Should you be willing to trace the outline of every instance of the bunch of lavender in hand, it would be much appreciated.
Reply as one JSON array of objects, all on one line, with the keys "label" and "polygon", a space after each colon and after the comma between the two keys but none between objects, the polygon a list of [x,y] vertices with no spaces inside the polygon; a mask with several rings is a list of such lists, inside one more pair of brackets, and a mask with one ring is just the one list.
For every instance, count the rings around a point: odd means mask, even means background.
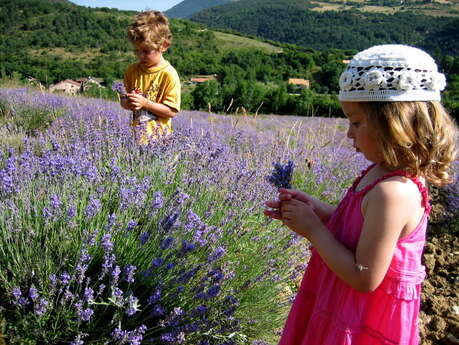
[{"label": "bunch of lavender in hand", "polygon": [[284,188],[289,189],[292,187],[291,182],[293,174],[293,161],[288,161],[288,163],[284,165],[278,162],[273,163],[274,168],[270,176],[267,177],[268,182],[277,188]]},{"label": "bunch of lavender in hand", "polygon": [[121,96],[126,95],[127,93],[125,88],[124,83],[120,82],[114,82],[112,86],[112,90],[116,92]]}]

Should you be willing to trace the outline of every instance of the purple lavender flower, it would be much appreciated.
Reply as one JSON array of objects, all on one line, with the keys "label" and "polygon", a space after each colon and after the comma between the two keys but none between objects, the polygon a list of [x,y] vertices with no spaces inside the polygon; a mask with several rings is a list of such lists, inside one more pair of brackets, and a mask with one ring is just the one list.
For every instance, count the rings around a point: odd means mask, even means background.
[{"label": "purple lavender flower", "polygon": [[29,290],[29,298],[32,300],[34,300],[38,298],[39,297],[37,289],[33,287],[32,286]]},{"label": "purple lavender flower", "polygon": [[176,195],[176,202],[178,206],[183,205],[185,201],[189,199],[190,197],[189,195],[180,191],[178,191]]},{"label": "purple lavender flower", "polygon": [[158,305],[158,304],[154,306],[151,312],[151,316],[154,317],[160,317],[164,316],[166,312],[164,308],[160,305]]},{"label": "purple lavender flower", "polygon": [[70,206],[67,210],[67,217],[71,219],[72,218],[76,216],[76,207],[74,206]]},{"label": "purple lavender flower", "polygon": [[127,225],[126,231],[127,229],[127,231],[131,231],[138,225],[137,221],[133,220],[130,220]]},{"label": "purple lavender flower", "polygon": [[113,249],[113,244],[111,234],[107,234],[109,233],[105,234],[104,234],[101,239],[101,245],[103,249],[107,252],[111,252]]},{"label": "purple lavender flower", "polygon": [[104,260],[102,264],[103,271],[102,274],[105,274],[109,272],[112,268],[115,262],[116,258],[117,257],[113,254],[105,254],[104,256]]},{"label": "purple lavender flower", "polygon": [[210,272],[209,273],[209,277],[211,278],[212,282],[216,283],[223,279],[224,277],[224,276],[223,272],[219,269],[215,269]]},{"label": "purple lavender flower", "polygon": [[83,309],[83,302],[80,301],[80,302],[75,303],[75,307],[78,319],[81,321],[90,321],[91,318],[94,313],[94,311],[93,310],[89,308]]},{"label": "purple lavender flower", "polygon": [[84,291],[84,295],[83,300],[86,302],[92,302],[94,299],[94,290],[92,288],[88,287],[86,287]]},{"label": "purple lavender flower", "polygon": [[61,208],[62,203],[58,195],[56,194],[54,194],[50,196],[50,202],[53,209],[57,210]]},{"label": "purple lavender flower", "polygon": [[152,208],[155,209],[159,209],[163,207],[164,203],[164,198],[162,192],[158,191],[159,192],[155,192],[153,196]]},{"label": "purple lavender flower", "polygon": [[105,228],[106,230],[110,230],[114,225],[116,221],[117,216],[114,213],[109,215],[107,223]]},{"label": "purple lavender flower", "polygon": [[140,241],[141,245],[143,245],[147,243],[150,237],[150,236],[149,232],[146,231],[142,233],[139,237],[139,243]]},{"label": "purple lavender flower", "polygon": [[136,329],[132,331],[124,331],[120,328],[118,327],[111,333],[111,337],[115,340],[117,344],[125,344],[127,343],[131,345],[140,345],[143,339],[143,334],[147,331],[147,327],[145,325],[141,325]]},{"label": "purple lavender flower", "polygon": [[111,273],[112,277],[112,284],[116,284],[117,283],[119,279],[119,275],[121,274],[121,269],[117,264],[113,269]]},{"label": "purple lavender flower", "polygon": [[161,298],[161,290],[160,288],[156,288],[152,295],[148,298],[148,303],[152,305],[156,304]]},{"label": "purple lavender flower", "polygon": [[124,303],[123,295],[123,291],[120,288],[112,286],[112,294],[111,299],[117,306],[122,307]]},{"label": "purple lavender flower", "polygon": [[180,344],[184,343],[185,339],[185,333],[176,331],[176,332],[167,333],[161,336],[161,341],[162,339],[165,343],[176,344]]},{"label": "purple lavender flower", "polygon": [[105,289],[106,285],[104,284],[100,284],[99,287],[97,294],[98,296],[102,295],[102,294]]},{"label": "purple lavender flower", "polygon": [[20,305],[21,306],[26,306],[30,304],[29,300],[25,297],[20,297],[16,304]]},{"label": "purple lavender flower", "polygon": [[14,287],[11,293],[14,299],[17,300],[22,296],[22,293],[19,287]]},{"label": "purple lavender flower", "polygon": [[210,254],[208,260],[210,262],[212,262],[216,260],[222,256],[223,256],[226,251],[224,247],[220,246],[216,248],[213,253]]},{"label": "purple lavender flower", "polygon": [[181,251],[182,254],[186,254],[186,253],[190,252],[195,249],[196,245],[192,243],[185,240],[182,240],[182,244]]},{"label": "purple lavender flower", "polygon": [[134,276],[136,268],[136,266],[128,264],[128,265],[125,266],[124,271],[124,279],[129,283],[133,283],[135,280]]},{"label": "purple lavender flower", "polygon": [[46,299],[40,298],[38,302],[38,303],[35,304],[34,309],[35,314],[40,316],[46,313],[49,303]]},{"label": "purple lavender flower", "polygon": [[111,89],[121,95],[125,95],[127,93],[123,82],[118,82],[120,81],[113,83]]},{"label": "purple lavender flower", "polygon": [[164,263],[164,259],[159,257],[157,258],[156,258],[152,261],[151,265],[154,267],[159,267]]},{"label": "purple lavender flower", "polygon": [[67,272],[63,272],[60,276],[60,283],[64,286],[69,284],[71,277]]},{"label": "purple lavender flower", "polygon": [[274,168],[271,175],[267,177],[268,182],[277,188],[287,188],[287,189],[291,188],[291,182],[293,174],[293,168],[294,166],[292,161],[288,161],[288,163],[284,165],[280,163],[273,163]]},{"label": "purple lavender flower", "polygon": [[174,238],[172,237],[167,237],[161,242],[160,247],[163,251],[164,250],[168,249],[172,244],[174,240]]},{"label": "purple lavender flower", "polygon": [[221,288],[220,287],[219,285],[213,285],[215,286],[211,286],[207,291],[207,297],[208,299],[216,297],[219,293]]},{"label": "purple lavender flower", "polygon": [[127,299],[127,306],[126,311],[125,311],[128,316],[132,316],[134,314],[139,311],[138,298],[135,298],[137,297],[130,295]]},{"label": "purple lavender flower", "polygon": [[91,218],[95,216],[102,206],[100,201],[99,199],[91,198],[85,210],[85,216],[89,218]]},{"label": "purple lavender flower", "polygon": [[160,223],[164,231],[167,232],[175,225],[179,215],[179,212],[172,212],[172,213],[165,217]]}]

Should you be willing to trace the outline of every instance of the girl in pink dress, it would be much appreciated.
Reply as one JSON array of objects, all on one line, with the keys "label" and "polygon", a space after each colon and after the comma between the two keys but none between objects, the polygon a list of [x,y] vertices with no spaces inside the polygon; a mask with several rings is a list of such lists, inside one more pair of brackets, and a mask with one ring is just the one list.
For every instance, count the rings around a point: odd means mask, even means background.
[{"label": "girl in pink dress", "polygon": [[354,147],[373,163],[356,180],[336,208],[297,190],[279,189],[279,200],[267,202],[266,216],[280,220],[292,230],[308,239],[313,246],[311,258],[283,331],[279,345],[419,345],[418,325],[421,285],[426,273],[421,260],[430,208],[426,184],[444,185],[452,181],[451,164],[457,157],[458,128],[440,103],[440,92],[445,86],[445,76],[438,71],[434,60],[426,53],[419,49],[402,45],[380,45],[362,51],[353,58],[340,78],[340,99],[343,111],[349,121],[348,137],[352,139]]}]

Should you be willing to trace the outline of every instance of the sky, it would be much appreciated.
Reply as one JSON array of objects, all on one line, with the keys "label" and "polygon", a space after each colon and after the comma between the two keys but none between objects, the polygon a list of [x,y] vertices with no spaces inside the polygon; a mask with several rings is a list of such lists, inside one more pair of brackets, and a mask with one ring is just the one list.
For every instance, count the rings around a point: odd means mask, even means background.
[{"label": "sky", "polygon": [[166,11],[177,4],[184,0],[69,0],[78,5],[86,6],[91,7],[102,7],[117,8],[121,10],[132,10],[141,11],[146,9],[162,11]]}]

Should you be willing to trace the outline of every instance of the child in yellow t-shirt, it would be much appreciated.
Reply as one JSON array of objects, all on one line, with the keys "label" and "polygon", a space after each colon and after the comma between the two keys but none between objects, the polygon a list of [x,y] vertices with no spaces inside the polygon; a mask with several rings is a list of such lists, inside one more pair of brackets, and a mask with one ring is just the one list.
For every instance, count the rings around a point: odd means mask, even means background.
[{"label": "child in yellow t-shirt", "polygon": [[132,126],[137,129],[144,127],[145,132],[141,134],[139,140],[139,144],[148,144],[150,138],[157,134],[167,134],[172,133],[171,120],[180,110],[180,103],[181,89],[180,82],[177,72],[163,56],[170,45],[172,35],[171,35],[168,18],[158,11],[144,11],[135,16],[134,21],[127,29],[128,39],[133,45],[138,62],[129,66],[125,72],[124,83],[127,93],[121,97],[121,107],[133,111],[133,117]]}]

